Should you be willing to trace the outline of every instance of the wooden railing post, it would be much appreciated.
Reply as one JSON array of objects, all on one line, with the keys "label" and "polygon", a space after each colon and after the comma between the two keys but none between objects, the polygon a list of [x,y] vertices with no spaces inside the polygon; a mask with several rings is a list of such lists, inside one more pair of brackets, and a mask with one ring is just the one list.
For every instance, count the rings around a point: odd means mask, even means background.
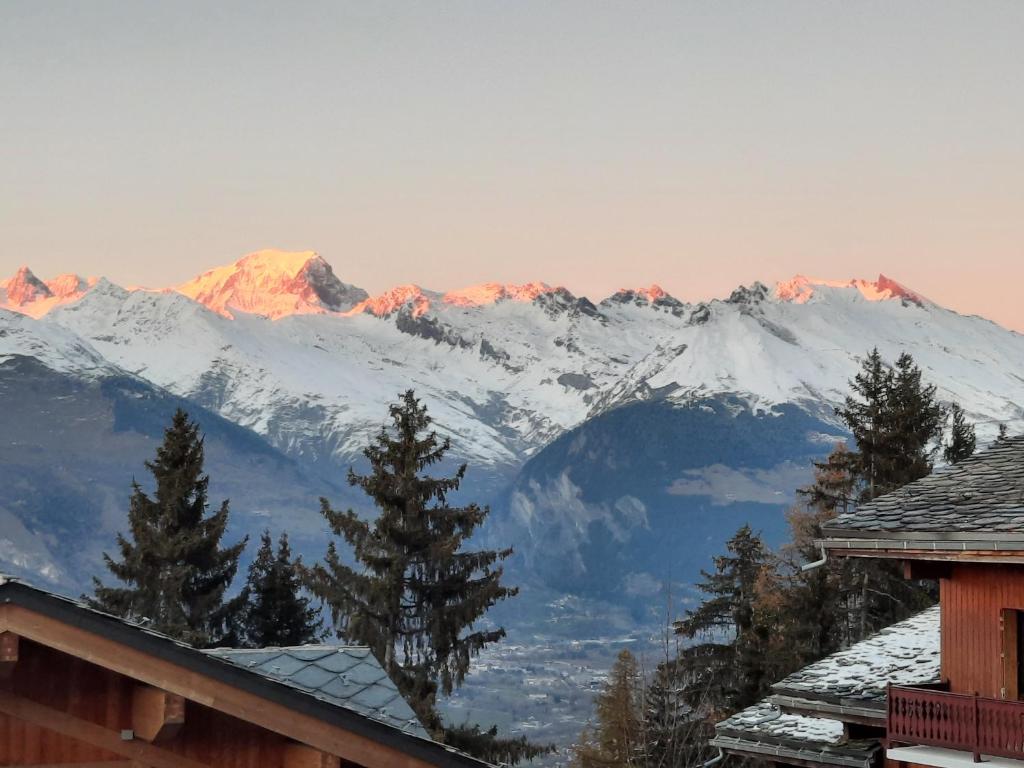
[{"label": "wooden railing post", "polygon": [[886,731],[886,738],[884,743],[884,747],[887,751],[891,747],[892,743],[891,735],[893,730],[893,711],[894,703],[892,695],[892,686],[891,682],[886,682],[886,700],[887,708]]},{"label": "wooden railing post", "polygon": [[979,725],[980,716],[979,715],[979,696],[976,690],[973,695],[973,761],[977,763],[981,762],[980,730]]}]

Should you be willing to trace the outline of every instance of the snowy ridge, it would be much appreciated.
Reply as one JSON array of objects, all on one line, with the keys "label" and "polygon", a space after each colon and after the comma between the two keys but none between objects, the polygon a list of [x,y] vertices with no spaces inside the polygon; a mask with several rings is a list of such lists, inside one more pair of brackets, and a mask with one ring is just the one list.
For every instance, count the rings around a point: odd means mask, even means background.
[{"label": "snowy ridge", "polygon": [[821,288],[855,289],[867,301],[884,301],[898,299],[921,305],[929,301],[925,297],[880,273],[877,280],[873,281],[854,279],[847,282],[814,279],[799,275],[788,281],[777,283],[774,294],[779,300],[797,303],[805,303],[814,299]]},{"label": "snowy ridge", "polygon": [[121,370],[111,363],[91,345],[73,332],[59,326],[38,322],[25,315],[0,309],[0,365],[16,357],[33,358],[55,371],[73,373],[90,377],[121,374]]},{"label": "snowy ridge", "polygon": [[[632,401],[656,398],[682,403],[725,393],[759,411],[790,402],[829,420],[867,348],[876,345],[889,360],[905,349],[913,354],[942,399],[959,401],[979,426],[982,440],[995,432],[997,422],[1024,418],[1024,337],[987,321],[946,310],[889,278],[831,283],[799,277],[770,289],[758,283],[736,289],[728,299],[684,304],[657,287],[621,290],[596,304],[561,288],[538,282],[521,285],[488,284],[444,293],[407,285],[375,297],[340,281],[326,262],[314,252],[261,251],[204,274],[172,291],[125,290],[103,279],[89,283],[68,277],[42,284],[26,270],[4,285],[3,306],[21,312],[0,315],[0,332],[13,328],[20,344],[57,367],[124,369],[178,395],[190,397],[264,436],[287,452],[315,458],[350,457],[380,425],[388,403],[401,391],[413,386],[462,454],[492,467],[514,469],[547,442],[598,413]],[[61,343],[24,342],[32,333],[37,340],[60,334]],[[0,343],[14,345],[9,332]]]},{"label": "snowy ridge", "polygon": [[23,266],[10,278],[0,283],[0,308],[37,318],[41,317],[57,306],[77,300],[97,282],[96,278],[84,279],[75,274],[64,274],[45,282],[36,277],[27,266]]}]

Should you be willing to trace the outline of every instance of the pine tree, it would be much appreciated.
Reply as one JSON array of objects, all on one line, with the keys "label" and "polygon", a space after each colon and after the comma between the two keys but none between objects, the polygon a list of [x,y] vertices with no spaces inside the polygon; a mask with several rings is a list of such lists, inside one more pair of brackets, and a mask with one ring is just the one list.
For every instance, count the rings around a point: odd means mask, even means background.
[{"label": "pine tree", "polygon": [[892,388],[893,375],[882,359],[876,347],[864,359],[861,369],[850,383],[851,393],[845,399],[844,406],[835,410],[851,431],[857,451],[858,475],[865,481],[861,499],[869,500],[881,493],[885,492],[892,448],[887,428],[888,424],[887,401]]},{"label": "pine tree", "polygon": [[690,705],[696,708],[695,695],[723,712],[730,713],[751,705],[759,699],[772,681],[767,678],[764,644],[768,628],[757,623],[756,602],[763,573],[771,561],[762,540],[745,524],[726,544],[727,554],[715,558],[715,572],[702,572],[704,580],[696,586],[709,597],[697,609],[687,612],[687,616],[676,624],[676,632],[690,639],[700,636],[704,642],[685,648],[680,657],[683,662],[694,667],[696,687],[687,693]]},{"label": "pine tree", "polygon": [[958,404],[954,403],[950,409],[951,424],[950,435],[950,441],[943,450],[943,457],[948,464],[956,464],[974,454],[976,446],[976,437],[974,425],[967,422],[963,408]]},{"label": "pine tree", "polygon": [[701,762],[703,754],[706,750],[705,743],[695,744],[697,733],[703,736],[704,728],[692,707],[687,703],[684,693],[685,686],[681,666],[676,659],[667,659],[658,665],[644,693],[643,750],[643,768],[684,768]]},{"label": "pine tree", "polygon": [[[851,430],[856,448],[856,469],[861,488],[860,501],[870,501],[927,475],[932,469],[932,457],[937,449],[944,413],[935,398],[935,386],[923,384],[920,370],[908,353],[900,354],[894,369],[888,368],[875,348],[864,361],[861,370],[850,384],[852,393],[837,412]],[[930,585],[905,581],[896,563],[862,559],[853,565],[848,591],[843,596],[851,640],[856,641],[881,628],[907,617],[934,601]]]},{"label": "pine tree", "polygon": [[852,392],[837,413],[851,431],[856,448],[859,478],[864,482],[860,501],[869,501],[929,474],[932,468],[931,459],[939,437],[944,416],[943,408],[937,403],[935,386],[923,384],[921,372],[908,353],[901,354],[892,370],[887,366],[876,348],[863,361],[861,370],[850,383]]},{"label": "pine tree", "polygon": [[444,743],[493,765],[515,765],[525,760],[532,760],[537,757],[556,752],[555,745],[539,745],[530,741],[524,736],[505,738],[499,737],[496,725],[484,730],[477,724],[445,726]]},{"label": "pine tree", "polygon": [[596,705],[597,727],[591,732],[585,730],[575,751],[573,765],[577,768],[628,768],[643,766],[644,746],[641,741],[642,727],[641,704],[641,682],[636,659],[627,649],[619,653],[604,689],[597,699]]},{"label": "pine tree", "polygon": [[887,475],[884,479],[883,492],[889,492],[928,475],[933,469],[932,458],[939,445],[945,412],[936,399],[936,386],[923,383],[921,371],[909,353],[902,353],[896,362],[890,390],[887,394],[886,425],[890,437],[887,443],[890,453]]},{"label": "pine tree", "polygon": [[244,645],[255,648],[294,646],[318,642],[323,633],[319,609],[310,606],[310,600],[301,594],[302,587],[296,565],[292,559],[287,534],[281,533],[275,555],[269,530],[261,535],[261,545],[249,569],[247,584],[250,601],[246,608],[241,632]]},{"label": "pine tree", "polygon": [[157,484],[153,498],[133,480],[129,512],[130,538],[118,533],[119,562],[104,552],[106,567],[124,586],[110,588],[94,577],[95,596],[87,599],[93,607],[146,624],[150,628],[201,648],[234,642],[233,623],[248,598],[244,591],[233,599],[225,601],[225,594],[237,571],[239,558],[248,539],[226,548],[220,546],[229,519],[229,505],[226,499],[215,513],[208,515],[207,495],[209,478],[203,471],[204,443],[198,427],[182,409],[177,410],[153,461],[144,463]]},{"label": "pine tree", "polygon": [[349,472],[349,483],[360,488],[373,500],[380,514],[370,523],[350,511],[336,512],[324,498],[320,509],[335,534],[343,537],[359,565],[345,565],[332,541],[323,562],[306,571],[307,587],[329,605],[341,638],[368,646],[429,730],[441,739],[445,735],[435,704],[438,691],[448,695],[463,682],[473,657],[484,647],[505,637],[504,628],[476,629],[474,625],[494,603],[515,595],[518,590],[502,585],[502,562],[512,549],[464,551],[467,542],[489,513],[475,504],[452,506],[447,498],[458,490],[467,469],[464,464],[450,477],[429,477],[424,471],[441,462],[451,447],[448,439],[441,440],[430,428],[431,418],[410,389],[390,408],[391,428],[383,427],[373,443],[363,451],[371,467],[367,476]]},{"label": "pine tree", "polygon": [[821,555],[814,542],[823,538],[822,526],[837,516],[852,510],[858,493],[857,457],[840,442],[824,462],[814,462],[814,482],[806,488],[798,489],[797,495],[804,502],[790,510],[787,516],[790,528],[790,543],[783,548],[782,559],[788,570],[783,576],[784,587],[778,595],[784,606],[781,610],[786,622],[778,636],[780,646],[792,654],[791,666],[784,674],[806,665],[849,644],[853,635],[848,622],[849,611],[844,601],[850,590],[853,569],[848,559],[829,559],[823,567],[804,572],[800,565],[817,560]]}]

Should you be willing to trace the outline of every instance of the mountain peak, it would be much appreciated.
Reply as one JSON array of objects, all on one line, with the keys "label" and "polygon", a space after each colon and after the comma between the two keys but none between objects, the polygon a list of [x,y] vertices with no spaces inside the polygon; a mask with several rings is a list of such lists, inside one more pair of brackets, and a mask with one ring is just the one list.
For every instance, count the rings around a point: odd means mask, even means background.
[{"label": "mountain peak", "polygon": [[354,315],[363,313],[370,314],[380,317],[387,317],[405,307],[410,307],[413,317],[419,317],[429,310],[431,303],[431,296],[419,286],[414,284],[407,284],[398,286],[380,295],[366,298],[354,306],[348,314]]},{"label": "mountain peak", "polygon": [[866,301],[884,301],[896,299],[921,305],[928,301],[925,297],[890,278],[880,273],[877,280],[853,279],[846,281],[823,280],[796,274],[791,280],[777,283],[774,292],[775,297],[781,301],[799,304],[808,303],[816,294],[816,289],[822,288],[833,289],[855,289]]},{"label": "mountain peak", "polygon": [[316,252],[269,249],[250,253],[232,264],[209,270],[177,288],[178,292],[227,317],[232,317],[231,310],[260,315],[275,319],[288,315],[346,311],[368,297],[365,291],[342,282],[334,275],[332,267]]},{"label": "mountain peak", "polygon": [[95,277],[86,280],[75,274],[65,274],[44,282],[37,277],[27,266],[22,266],[13,277],[0,283],[0,307],[36,318],[42,317],[55,307],[77,300],[96,283]]},{"label": "mountain peak", "polygon": [[2,286],[6,293],[6,303],[11,306],[20,307],[38,300],[48,298],[53,294],[44,282],[34,275],[28,266],[21,266],[13,277],[9,278]]},{"label": "mountain peak", "polygon": [[91,278],[87,280],[76,274],[72,273],[65,273],[44,282],[53,298],[65,299],[77,296],[96,283],[96,278]]},{"label": "mountain peak", "polygon": [[528,303],[540,296],[557,290],[546,283],[537,281],[523,284],[505,284],[493,282],[471,286],[444,294],[442,298],[443,303],[464,307],[472,307],[493,304],[501,301],[508,300]]}]

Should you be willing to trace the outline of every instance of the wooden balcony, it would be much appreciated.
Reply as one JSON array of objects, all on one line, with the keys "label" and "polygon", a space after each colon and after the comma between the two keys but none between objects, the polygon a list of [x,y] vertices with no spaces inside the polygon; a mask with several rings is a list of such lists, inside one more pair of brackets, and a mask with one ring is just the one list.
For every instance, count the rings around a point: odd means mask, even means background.
[{"label": "wooden balcony", "polygon": [[888,690],[887,735],[888,746],[909,745],[921,745],[945,748],[971,753],[977,763],[984,754],[1024,760],[1024,701],[1005,701],[972,695],[958,694],[935,688],[899,687],[890,685]]}]

